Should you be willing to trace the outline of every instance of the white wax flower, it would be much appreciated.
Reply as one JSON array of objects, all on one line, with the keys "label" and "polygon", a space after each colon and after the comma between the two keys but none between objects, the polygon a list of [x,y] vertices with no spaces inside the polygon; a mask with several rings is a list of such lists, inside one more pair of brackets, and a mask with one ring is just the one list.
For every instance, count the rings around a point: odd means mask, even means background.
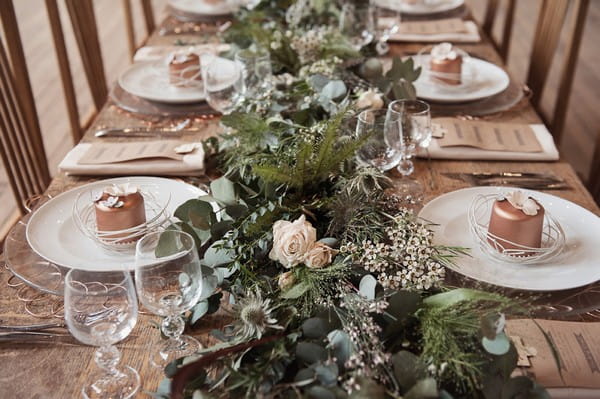
[{"label": "white wax flower", "polygon": [[523,211],[526,215],[533,216],[537,215],[538,211],[540,208],[536,202],[521,191],[517,190],[518,191],[510,192],[503,197],[514,207]]},{"label": "white wax flower", "polygon": [[125,183],[123,184],[114,184],[110,186],[104,188],[104,193],[115,197],[124,196],[136,193],[140,190],[138,187],[130,183]]},{"label": "white wax flower", "polygon": [[370,89],[360,94],[356,103],[357,108],[362,109],[380,109],[384,106],[384,102],[381,95],[376,90]]},{"label": "white wax flower", "polygon": [[445,42],[437,45],[433,47],[430,54],[433,59],[437,61],[448,60],[455,60],[458,56],[457,52],[453,50],[452,43]]},{"label": "white wax flower", "polygon": [[282,220],[275,222],[273,226],[273,247],[269,255],[270,259],[281,262],[285,268],[290,268],[303,262],[307,253],[313,246],[316,241],[316,230],[310,223],[305,220],[305,216],[303,215],[294,222]]}]

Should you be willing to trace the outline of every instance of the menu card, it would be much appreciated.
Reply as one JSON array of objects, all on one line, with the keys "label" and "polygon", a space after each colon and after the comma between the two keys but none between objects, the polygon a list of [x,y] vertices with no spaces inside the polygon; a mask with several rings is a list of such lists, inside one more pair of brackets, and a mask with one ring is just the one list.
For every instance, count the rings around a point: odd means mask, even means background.
[{"label": "menu card", "polygon": [[[507,321],[507,334],[520,343],[516,345],[521,358],[525,356],[532,366],[519,368],[520,374],[528,375],[546,387],[552,388],[559,387],[600,389],[600,323],[566,322],[562,321],[519,319]],[[553,343],[554,348],[549,344],[548,339]],[[546,333],[546,338],[541,329]],[[557,355],[553,355],[555,350]]]},{"label": "menu card", "polygon": [[465,21],[459,18],[451,18],[447,19],[443,19],[426,21],[409,21],[400,23],[399,33],[404,34],[410,34],[429,35],[451,33],[461,33],[468,32]]},{"label": "menu card", "polygon": [[[473,147],[485,150],[496,151],[525,152],[531,153],[542,152],[542,148],[532,128],[526,124],[513,124],[477,121],[465,121],[454,118],[436,118],[433,120],[434,128],[434,134],[440,147],[451,147],[462,146]],[[434,126],[439,123],[441,128]]]},{"label": "menu card", "polygon": [[79,159],[78,163],[83,164],[106,164],[123,162],[140,159],[157,158],[165,158],[177,160],[183,160],[184,154],[176,152],[176,148],[185,143],[179,140],[157,140],[155,141],[145,141],[121,143],[122,142],[94,142],[81,158]]}]

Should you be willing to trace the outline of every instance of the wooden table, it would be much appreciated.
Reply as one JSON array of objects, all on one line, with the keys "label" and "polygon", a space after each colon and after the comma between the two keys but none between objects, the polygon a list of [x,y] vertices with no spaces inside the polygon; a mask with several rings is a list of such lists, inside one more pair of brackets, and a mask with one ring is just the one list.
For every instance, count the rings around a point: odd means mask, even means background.
[{"label": "wooden table", "polygon": [[[40,345],[4,346],[0,345],[0,398],[70,398],[79,397],[79,391],[92,371],[96,368],[93,358],[95,348],[76,345]],[[467,184],[443,176],[441,172],[496,172],[507,171],[550,172],[565,179],[572,189],[550,192],[580,205],[600,216],[600,210],[571,167],[566,162],[539,162],[535,163],[517,162],[427,161],[418,161],[416,165],[416,176],[425,184],[428,200],[441,194],[465,187]],[[151,367],[148,360],[150,352],[156,349],[154,344],[159,338],[159,331],[149,322],[157,317],[141,315],[130,337],[118,345],[122,352],[122,364],[127,364],[138,370],[142,379],[142,390],[136,397],[148,397],[142,391],[154,391],[163,377],[162,371]],[[23,302],[17,299],[17,289],[6,286],[11,273],[1,268],[0,273],[0,319],[2,323],[22,324],[40,322],[26,314]],[[91,133],[101,126],[133,126],[144,124],[141,119],[119,109],[109,103],[102,110],[94,123],[84,137],[84,141],[96,140]],[[516,109],[486,119],[503,122],[541,123],[541,119],[525,99]],[[53,179],[47,194],[55,195],[75,186],[94,180],[86,177],[73,177],[62,174]],[[500,57],[486,38],[479,44],[460,45],[464,50],[501,65]],[[202,328],[193,332],[203,343],[207,343],[209,330],[223,326],[226,318],[217,314],[205,319]],[[197,41],[196,37],[187,35],[171,36],[160,36],[156,33],[149,39],[149,44],[172,44],[176,38],[192,42]],[[423,44],[394,44],[391,49],[394,54],[415,53]],[[205,137],[214,127],[217,122],[198,119],[193,123],[206,125],[207,130],[197,138]]]}]

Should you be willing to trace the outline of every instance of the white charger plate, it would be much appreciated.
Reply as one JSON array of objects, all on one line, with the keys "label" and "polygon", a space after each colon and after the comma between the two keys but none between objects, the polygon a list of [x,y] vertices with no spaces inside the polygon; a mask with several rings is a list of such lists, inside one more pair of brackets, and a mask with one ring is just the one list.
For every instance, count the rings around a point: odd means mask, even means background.
[{"label": "white charger plate", "polygon": [[27,225],[26,233],[27,240],[30,246],[37,254],[51,262],[61,266],[86,270],[114,270],[126,267],[133,270],[135,259],[134,251],[128,252],[111,252],[102,248],[91,239],[87,237],[78,229],[72,215],[74,202],[80,193],[88,191],[98,191],[108,185],[130,183],[140,186],[151,187],[154,194],[160,203],[170,200],[167,210],[168,214],[172,216],[176,208],[186,201],[206,194],[203,190],[188,184],[171,179],[152,177],[123,177],[103,180],[81,186],[58,195],[40,207],[31,217]]},{"label": "white charger plate", "polygon": [[525,265],[499,262],[489,258],[479,250],[475,240],[470,233],[468,217],[468,209],[473,199],[479,194],[503,194],[518,189],[509,187],[477,187],[463,189],[445,194],[427,203],[421,211],[419,217],[440,225],[433,227],[435,234],[433,240],[435,244],[466,247],[470,248],[471,257],[463,256],[456,258],[456,263],[448,268],[468,277],[491,284],[510,288],[537,291],[547,291],[562,290],[580,287],[600,280],[600,218],[589,211],[567,200],[548,194],[531,190],[519,189],[538,200],[555,218],[560,224],[565,232],[566,242],[564,250],[559,256],[544,264]]},{"label": "white charger plate", "polygon": [[[418,79],[414,83],[418,97],[425,100],[444,103],[456,103],[474,101],[489,97],[502,92],[509,86],[510,80],[509,76],[503,69],[492,63],[474,57],[470,57],[463,65],[463,78],[464,82],[456,86],[440,84],[432,81],[430,75],[426,72],[428,68],[423,67],[422,72]],[[426,66],[429,64],[430,56],[425,54],[414,58],[417,65]]]},{"label": "white charger plate", "polygon": [[169,0],[168,4],[176,10],[201,16],[225,16],[233,13],[237,11],[239,7],[236,3],[230,0],[223,1],[215,0],[217,1],[203,0]]},{"label": "white charger plate", "polygon": [[410,4],[404,1],[400,2],[399,9],[402,13],[416,15],[423,15],[436,13],[449,11],[458,8],[464,4],[464,0],[439,0],[436,2],[432,2],[428,4],[423,1],[421,1],[416,4]]},{"label": "white charger plate", "polygon": [[[119,85],[126,91],[134,95],[147,100],[164,103],[179,104],[196,103],[206,99],[203,83],[199,82],[199,87],[182,88],[173,86],[169,82],[168,66],[164,60],[163,61],[143,62],[133,64],[121,74],[118,81]],[[205,68],[213,62],[221,64],[219,69],[228,70],[234,62],[230,60],[204,53],[201,57],[201,62],[202,68]]]}]

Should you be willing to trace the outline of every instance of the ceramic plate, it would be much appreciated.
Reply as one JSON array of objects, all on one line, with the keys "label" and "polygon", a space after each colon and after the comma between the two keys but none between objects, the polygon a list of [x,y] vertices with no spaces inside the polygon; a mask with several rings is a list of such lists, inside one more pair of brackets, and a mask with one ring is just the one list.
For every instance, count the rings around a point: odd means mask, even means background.
[{"label": "ceramic plate", "polygon": [[239,8],[234,1],[229,0],[225,1],[221,0],[169,0],[168,4],[176,10],[201,16],[222,16],[234,13]]},{"label": "ceramic plate", "polygon": [[501,68],[493,64],[483,60],[471,57],[463,64],[463,82],[459,85],[454,86],[441,84],[433,82],[427,71],[430,57],[429,55],[422,55],[415,58],[415,64],[423,66],[421,75],[414,84],[419,98],[435,102],[448,103],[456,103],[473,101],[489,97],[504,91],[509,85],[510,79],[507,73]]},{"label": "ceramic plate", "polygon": [[391,8],[397,9],[403,13],[414,15],[424,15],[449,11],[458,8],[464,4],[464,0],[421,0],[412,5],[406,1],[397,2],[393,0],[379,0],[378,3],[386,3]]},{"label": "ceramic plate", "polygon": [[552,195],[530,190],[522,190],[538,200],[555,218],[563,228],[566,239],[565,249],[559,256],[544,264],[525,265],[499,262],[489,258],[481,252],[470,232],[468,218],[468,209],[473,199],[480,194],[501,194],[516,190],[509,187],[477,187],[458,190],[445,194],[429,202],[421,211],[419,216],[440,226],[435,227],[434,244],[470,247],[472,257],[459,257],[451,269],[468,277],[488,283],[505,287],[525,290],[542,291],[564,290],[583,286],[600,280],[600,269],[599,265],[600,251],[599,239],[600,235],[600,218],[589,211],[571,202]]},{"label": "ceramic plate", "polygon": [[125,253],[111,252],[102,248],[91,239],[87,237],[78,229],[72,216],[73,206],[78,195],[82,192],[99,190],[110,184],[116,184],[131,183],[152,191],[158,201],[165,202],[171,197],[167,210],[170,216],[180,204],[186,201],[206,194],[205,192],[191,185],[171,179],[152,177],[124,177],[99,181],[81,186],[61,194],[41,206],[32,216],[27,225],[26,234],[27,240],[30,246],[37,254],[51,262],[65,267],[89,270],[113,270],[124,267],[133,268],[135,257],[133,251]]}]

